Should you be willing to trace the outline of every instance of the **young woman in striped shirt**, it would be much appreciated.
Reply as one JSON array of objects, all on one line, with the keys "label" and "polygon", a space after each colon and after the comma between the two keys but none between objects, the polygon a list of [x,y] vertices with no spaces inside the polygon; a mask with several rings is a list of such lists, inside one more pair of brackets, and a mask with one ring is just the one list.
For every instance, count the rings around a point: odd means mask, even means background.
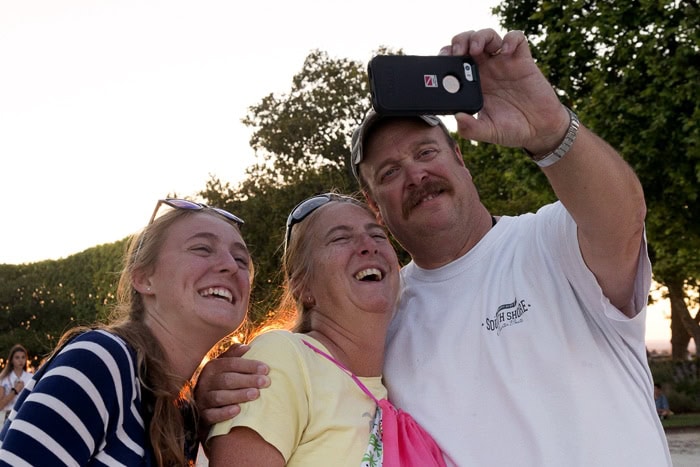
[{"label": "young woman in striped shirt", "polygon": [[[148,225],[131,243],[120,280],[117,312],[122,316],[109,324],[91,329],[75,329],[64,335],[54,354],[40,369],[22,393],[0,434],[0,465],[193,465],[196,457],[196,429],[189,399],[190,380],[204,357],[217,342],[236,329],[243,321],[247,312],[253,268],[249,252],[240,232],[241,219],[223,210],[185,200],[167,199],[159,201]],[[174,208],[160,217],[155,216],[164,205]]]}]

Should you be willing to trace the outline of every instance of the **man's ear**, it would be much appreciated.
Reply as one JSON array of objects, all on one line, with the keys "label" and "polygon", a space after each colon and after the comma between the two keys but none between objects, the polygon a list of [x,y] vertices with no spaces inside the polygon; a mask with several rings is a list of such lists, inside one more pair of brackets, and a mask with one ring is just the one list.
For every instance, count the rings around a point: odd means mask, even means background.
[{"label": "man's ear", "polygon": [[371,195],[367,190],[363,190],[362,192],[364,196],[366,203],[375,214],[378,223],[383,226],[386,227],[382,217],[381,213],[377,204],[374,200]]},{"label": "man's ear", "polygon": [[461,150],[459,144],[455,143],[454,146],[454,151],[456,160],[457,158],[458,163],[462,165],[462,166],[466,166],[463,155],[462,156]]},{"label": "man's ear", "polygon": [[456,158],[458,164],[465,168],[470,179],[472,179],[471,173],[469,169],[468,169],[464,160],[464,158],[461,152],[461,150],[458,144],[455,144],[454,147],[455,158]]}]

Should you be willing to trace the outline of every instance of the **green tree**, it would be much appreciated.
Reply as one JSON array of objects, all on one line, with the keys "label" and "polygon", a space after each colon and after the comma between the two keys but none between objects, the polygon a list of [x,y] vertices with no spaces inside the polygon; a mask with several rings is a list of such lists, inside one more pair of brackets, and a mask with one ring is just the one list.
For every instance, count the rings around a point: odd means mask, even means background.
[{"label": "green tree", "polygon": [[355,61],[331,58],[324,52],[316,50],[311,52],[304,61],[301,71],[293,77],[290,90],[284,94],[269,94],[258,104],[250,107],[242,123],[254,129],[250,144],[257,154],[257,162],[247,170],[247,178],[235,187],[212,177],[200,195],[211,204],[223,206],[237,213],[246,221],[242,231],[252,253],[256,269],[256,278],[252,294],[250,319],[257,323],[267,317],[281,295],[281,260],[286,218],[295,204],[306,197],[333,189],[343,192],[350,192],[356,189],[354,180],[346,167],[351,130],[361,121],[369,104],[369,89],[364,65]]},{"label": "green tree", "polygon": [[51,260],[23,265],[0,265],[0,351],[4,354],[16,343],[21,343],[27,348],[35,364],[53,348],[62,334],[69,328],[78,325],[89,325],[106,320],[114,303],[125,240],[113,243],[97,246],[61,260]]},{"label": "green tree", "polygon": [[517,2],[503,2],[495,9],[506,29],[522,29],[531,40],[535,57],[565,102],[577,110],[585,124],[617,148],[636,171],[645,189],[648,210],[647,233],[656,279],[668,287],[672,311],[672,341],[674,358],[685,358],[690,337],[700,343],[700,313],[692,316],[688,306],[697,308],[697,290],[700,267],[700,206],[697,188],[700,178],[700,70],[698,56],[700,48],[700,9],[697,1],[659,0],[620,0],[615,2],[586,0],[561,1],[526,0]]},{"label": "green tree", "polygon": [[301,71],[294,76],[289,93],[281,95],[269,94],[257,105],[250,107],[248,114],[242,121],[255,130],[250,143],[261,161],[248,171],[249,179],[247,184],[256,183],[263,187],[273,188],[298,182],[300,174],[328,166],[348,175],[345,184],[350,182],[345,162],[349,154],[349,136],[353,128],[360,122],[369,106],[369,85],[364,64],[351,60],[330,58],[324,51],[311,51],[305,60]]},{"label": "green tree", "polygon": [[526,157],[523,151],[489,144],[476,144],[465,140],[454,134],[458,140],[465,162],[473,177],[475,185],[478,189],[481,200],[493,215],[515,215],[536,210],[540,207],[556,200],[554,193],[542,171]]}]

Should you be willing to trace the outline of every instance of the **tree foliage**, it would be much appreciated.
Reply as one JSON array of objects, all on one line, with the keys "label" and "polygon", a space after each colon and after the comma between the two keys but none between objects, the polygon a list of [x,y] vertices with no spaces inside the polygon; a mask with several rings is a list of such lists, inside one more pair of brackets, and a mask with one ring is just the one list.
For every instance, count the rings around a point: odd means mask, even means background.
[{"label": "tree foliage", "polygon": [[700,9],[697,1],[659,0],[620,0],[615,2],[586,0],[556,2],[537,0],[504,2],[496,9],[506,29],[522,29],[535,46],[534,53],[539,65],[551,79],[564,101],[576,108],[585,124],[613,145],[634,168],[644,186],[648,208],[647,233],[656,279],[668,286],[672,304],[674,356],[684,359],[690,335],[700,342],[699,316],[691,317],[688,308],[691,290],[696,289],[700,270],[700,206],[697,187],[700,180],[700,59]]},{"label": "tree foliage", "polygon": [[525,155],[523,151],[489,144],[476,144],[465,140],[454,134],[458,140],[465,162],[471,173],[482,201],[493,215],[514,215],[533,211],[542,206],[557,200],[552,189],[543,173]]},{"label": "tree foliage", "polygon": [[115,301],[115,293],[121,267],[121,259],[126,239],[118,242],[94,247],[61,260],[52,260],[23,265],[0,265],[0,356],[4,359],[13,344],[20,343],[28,349],[29,356],[35,364],[53,348],[64,331],[76,325],[90,325],[106,319]]},{"label": "tree foliage", "polygon": [[250,142],[261,160],[249,170],[249,182],[254,181],[267,186],[274,187],[297,183],[299,174],[328,166],[339,172],[345,172],[345,161],[348,156],[348,135],[361,120],[368,106],[368,85],[364,64],[346,59],[332,59],[324,52],[315,50],[305,59],[302,70],[293,77],[292,87],[288,94],[279,95],[271,94],[262,99],[260,103],[251,107],[243,123],[256,129]]}]

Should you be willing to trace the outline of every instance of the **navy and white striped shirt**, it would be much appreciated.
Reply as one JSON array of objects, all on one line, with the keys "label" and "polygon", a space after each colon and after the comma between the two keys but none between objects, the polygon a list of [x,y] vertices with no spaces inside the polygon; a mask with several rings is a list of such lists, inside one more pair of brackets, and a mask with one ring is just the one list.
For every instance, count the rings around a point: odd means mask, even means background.
[{"label": "navy and white striped shirt", "polygon": [[0,466],[10,465],[14,466],[105,465],[151,465],[141,401],[141,387],[137,377],[135,353],[121,338],[103,330],[94,330],[83,333],[71,341],[39,371],[21,394],[15,407],[0,433]]}]

